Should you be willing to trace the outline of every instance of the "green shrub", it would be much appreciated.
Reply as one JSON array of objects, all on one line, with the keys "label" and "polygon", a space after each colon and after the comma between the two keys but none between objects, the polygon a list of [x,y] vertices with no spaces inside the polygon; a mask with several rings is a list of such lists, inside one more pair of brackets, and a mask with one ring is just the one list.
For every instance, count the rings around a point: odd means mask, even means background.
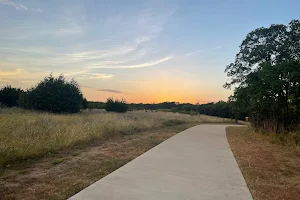
[{"label": "green shrub", "polygon": [[113,98],[108,98],[106,104],[105,110],[109,112],[118,112],[123,113],[127,112],[128,108],[127,101],[126,103],[125,99],[119,100],[118,99],[114,100]]},{"label": "green shrub", "polygon": [[10,86],[5,86],[4,88],[0,89],[0,101],[1,105],[5,106],[10,107],[18,106],[19,104],[19,97],[22,92],[23,94],[23,90],[22,90],[18,88],[14,88]]},{"label": "green shrub", "polygon": [[53,113],[75,113],[79,112],[82,105],[83,97],[77,82],[73,80],[69,81],[66,80],[62,74],[57,79],[51,75],[44,78],[44,80],[40,82],[37,86],[27,90],[25,94],[20,97],[21,106],[25,108],[46,111]]}]

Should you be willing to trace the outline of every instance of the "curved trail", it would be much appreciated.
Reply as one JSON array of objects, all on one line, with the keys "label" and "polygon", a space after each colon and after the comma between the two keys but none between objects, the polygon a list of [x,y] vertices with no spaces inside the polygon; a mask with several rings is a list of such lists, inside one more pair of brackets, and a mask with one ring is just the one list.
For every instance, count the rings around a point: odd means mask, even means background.
[{"label": "curved trail", "polygon": [[132,161],[73,196],[69,200],[155,200],[240,200],[252,200],[252,197],[229,146],[224,129],[229,125],[210,125],[199,125],[186,130],[176,135],[143,154]]}]

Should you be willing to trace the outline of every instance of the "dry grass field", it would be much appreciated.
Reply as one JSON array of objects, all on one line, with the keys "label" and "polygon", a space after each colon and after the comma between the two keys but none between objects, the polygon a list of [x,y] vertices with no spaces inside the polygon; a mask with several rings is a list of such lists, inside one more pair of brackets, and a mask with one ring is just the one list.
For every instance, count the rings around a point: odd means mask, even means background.
[{"label": "dry grass field", "polygon": [[296,137],[294,133],[286,135],[266,134],[259,134],[252,131],[247,127],[227,127],[227,137],[231,148],[242,172],[249,188],[255,200],[298,200],[300,196],[300,151],[299,146],[296,145],[295,140]]},{"label": "dry grass field", "polygon": [[128,135],[142,131],[148,130],[161,127],[185,123],[213,123],[230,122],[230,120],[206,116],[192,116],[183,114],[162,112],[128,112],[123,114],[113,113],[108,113],[104,111],[100,111],[84,112],[79,114],[69,115],[59,115],[44,113],[33,112],[20,109],[0,109],[0,167],[20,160],[38,157],[64,149],[71,148],[77,145],[84,145],[95,140],[104,140],[119,135]]},{"label": "dry grass field", "polygon": [[68,149],[47,155],[37,160],[29,162],[22,162],[22,165],[18,164],[13,165],[4,170],[0,176],[0,200],[61,200],[66,199],[127,163],[143,153],[177,133],[195,124],[179,124],[181,125],[170,126],[162,128],[157,128],[147,131],[142,131],[138,133],[130,135],[122,135],[102,141],[97,140],[91,144],[77,148]]},{"label": "dry grass field", "polygon": [[207,116],[193,116],[182,114],[166,112],[149,112],[141,111],[129,112],[122,114],[105,112],[100,110],[88,111],[73,115],[59,115],[34,112],[18,109],[0,109],[0,157],[1,161],[0,180],[0,194],[1,200],[14,200],[18,199],[27,200],[55,199],[56,200],[68,198],[89,185],[110,173],[170,137],[192,126],[203,123],[230,123],[230,120]]}]

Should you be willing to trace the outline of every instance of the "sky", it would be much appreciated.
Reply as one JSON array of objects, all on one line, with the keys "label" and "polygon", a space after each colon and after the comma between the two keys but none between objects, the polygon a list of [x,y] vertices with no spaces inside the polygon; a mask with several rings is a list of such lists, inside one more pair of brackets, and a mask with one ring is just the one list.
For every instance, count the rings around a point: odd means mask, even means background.
[{"label": "sky", "polygon": [[36,0],[0,0],[0,87],[8,85],[25,89],[33,87],[51,73],[55,76],[62,74],[69,80],[73,78],[78,82],[85,97],[91,101],[105,101],[108,97],[123,98],[132,103],[156,103],[166,101],[171,101],[197,103],[215,102],[221,100],[226,100],[234,91],[222,88],[227,79],[224,68],[233,61],[242,41],[250,31],[263,26],[267,27],[273,24],[288,24],[291,20],[300,18],[300,0],[294,0],[281,1],[275,0],[251,0],[246,1],[236,0],[168,0],[57,0],[46,1]]}]

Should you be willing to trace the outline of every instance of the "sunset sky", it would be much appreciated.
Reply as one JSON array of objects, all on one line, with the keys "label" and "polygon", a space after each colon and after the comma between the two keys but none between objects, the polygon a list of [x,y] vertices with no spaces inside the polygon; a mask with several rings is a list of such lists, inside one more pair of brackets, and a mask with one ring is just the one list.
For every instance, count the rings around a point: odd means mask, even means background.
[{"label": "sunset sky", "polygon": [[174,101],[196,103],[204,103],[210,101],[225,100],[233,92],[222,87],[226,80],[225,66],[232,62],[240,44],[248,32],[256,28],[276,23],[286,24],[293,19],[300,19],[300,0],[281,1],[273,0],[253,0],[249,1],[233,0],[181,0],[164,1],[160,0],[121,0],[117,1],[111,0],[104,1],[98,0],[0,0],[0,88],[8,84],[25,89],[31,87],[51,73],[55,75],[64,74],[68,79],[75,78],[79,83],[85,96],[88,100],[103,101],[108,97],[126,98],[127,102],[138,102],[149,103],[167,101]]}]

